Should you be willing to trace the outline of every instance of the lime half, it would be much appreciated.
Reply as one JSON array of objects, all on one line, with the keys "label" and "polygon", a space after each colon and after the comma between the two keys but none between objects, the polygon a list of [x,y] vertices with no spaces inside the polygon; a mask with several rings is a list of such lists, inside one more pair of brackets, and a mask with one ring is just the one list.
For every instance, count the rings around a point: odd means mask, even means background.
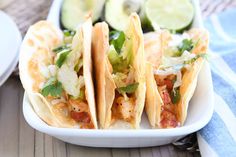
[{"label": "lime half", "polygon": [[105,4],[105,0],[64,0],[62,6],[61,15],[61,19],[62,25],[66,28],[71,30],[75,30],[78,25],[83,23],[90,14],[92,14],[92,20],[93,22],[97,20],[101,17],[104,4]]},{"label": "lime half", "polygon": [[141,6],[142,2],[142,0],[107,0],[105,6],[105,18],[111,27],[117,30],[124,31],[127,26],[129,21],[129,17],[132,12],[138,12]]},{"label": "lime half", "polygon": [[190,25],[193,19],[194,15],[194,9],[192,3],[188,0],[147,0],[144,7],[147,18],[149,19],[152,25],[155,30],[159,29],[159,27],[175,31],[179,31],[184,29]]}]

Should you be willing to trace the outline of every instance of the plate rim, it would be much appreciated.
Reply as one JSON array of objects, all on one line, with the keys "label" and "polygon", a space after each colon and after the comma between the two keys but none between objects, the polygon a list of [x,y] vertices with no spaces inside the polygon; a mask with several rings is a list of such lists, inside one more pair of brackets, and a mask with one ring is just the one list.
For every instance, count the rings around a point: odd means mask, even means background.
[{"label": "plate rim", "polygon": [[3,16],[5,20],[6,20],[8,24],[10,24],[13,29],[14,29],[15,33],[16,44],[16,48],[15,48],[14,52],[10,52],[13,53],[14,53],[10,61],[10,62],[7,63],[7,68],[4,69],[6,70],[1,71],[0,74],[0,86],[6,81],[13,71],[16,66],[18,62],[19,56],[19,49],[22,41],[22,37],[21,32],[20,32],[18,27],[12,18],[7,14],[3,11],[0,10],[1,17],[2,16]]}]

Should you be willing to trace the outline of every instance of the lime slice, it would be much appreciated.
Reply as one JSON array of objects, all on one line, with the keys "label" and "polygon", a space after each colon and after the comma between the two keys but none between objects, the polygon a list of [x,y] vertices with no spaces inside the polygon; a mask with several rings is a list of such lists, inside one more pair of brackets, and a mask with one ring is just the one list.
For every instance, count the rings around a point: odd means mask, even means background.
[{"label": "lime slice", "polygon": [[77,26],[85,21],[87,16],[91,14],[92,14],[92,18],[93,22],[97,20],[101,17],[102,12],[105,1],[106,0],[64,0],[63,5],[62,3],[61,19],[62,25],[66,28],[71,30],[75,30]]},{"label": "lime slice", "polygon": [[192,3],[188,0],[147,0],[144,7],[147,18],[150,20],[152,25],[155,30],[159,30],[159,27],[175,31],[179,31],[184,29],[188,27],[191,23],[193,19],[194,15],[194,9]]},{"label": "lime slice", "polygon": [[138,12],[142,3],[142,0],[107,0],[105,7],[105,20],[108,22],[111,27],[115,29],[120,31],[124,31],[129,21],[129,15],[133,12]]}]

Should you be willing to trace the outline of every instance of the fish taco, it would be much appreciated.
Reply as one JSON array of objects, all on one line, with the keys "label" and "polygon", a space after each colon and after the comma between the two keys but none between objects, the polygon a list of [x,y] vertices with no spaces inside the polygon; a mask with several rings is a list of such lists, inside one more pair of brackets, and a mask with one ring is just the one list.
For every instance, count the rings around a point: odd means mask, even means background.
[{"label": "fish taco", "polygon": [[144,35],[145,47],[145,54],[147,59],[146,70],[146,82],[147,86],[146,99],[146,104],[145,108],[150,123],[153,128],[172,128],[182,126],[186,119],[189,102],[196,88],[198,75],[204,62],[207,52],[209,39],[207,30],[195,28],[181,34],[172,34],[166,30],[160,30],[156,32],[148,33]]},{"label": "fish taco", "polygon": [[101,128],[139,128],[140,121],[144,106],[146,88],[145,83],[145,64],[143,36],[139,16],[134,13],[129,16],[129,24],[124,32],[122,31],[112,31],[109,33],[108,25],[104,22],[96,24],[93,29],[92,50],[94,63],[96,86],[96,96],[98,111],[98,119]]},{"label": "fish taco", "polygon": [[92,23],[90,17],[85,23],[78,27],[76,31],[70,31],[68,30],[63,32],[57,28],[51,23],[47,21],[40,21],[30,27],[21,46],[19,63],[20,77],[22,83],[31,103],[33,108],[40,118],[48,124],[57,127],[65,127],[86,128],[90,129],[97,128],[96,114],[93,83],[92,78],[91,42],[92,32]]}]

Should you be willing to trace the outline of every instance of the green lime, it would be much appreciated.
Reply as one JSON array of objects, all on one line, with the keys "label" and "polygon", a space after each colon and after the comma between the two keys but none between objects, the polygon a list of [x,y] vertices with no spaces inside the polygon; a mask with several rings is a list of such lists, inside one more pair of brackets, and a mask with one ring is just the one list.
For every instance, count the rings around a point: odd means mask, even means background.
[{"label": "green lime", "polygon": [[129,17],[132,12],[138,12],[140,9],[142,2],[142,0],[107,0],[105,6],[105,19],[109,24],[111,27],[115,29],[120,31],[124,31],[125,30],[127,26],[129,21]]},{"label": "green lime", "polygon": [[188,0],[147,0],[144,7],[146,16],[150,21],[154,29],[157,30],[159,27],[167,29],[174,31],[178,31],[182,30],[186,28],[192,23],[194,15],[194,9],[192,3]]},{"label": "green lime", "polygon": [[92,18],[93,22],[97,20],[101,17],[102,13],[103,5],[104,7],[105,0],[64,0],[62,5],[61,18],[62,25],[66,28],[71,30],[75,30],[77,26],[85,21],[87,16],[91,14],[92,14]]}]

